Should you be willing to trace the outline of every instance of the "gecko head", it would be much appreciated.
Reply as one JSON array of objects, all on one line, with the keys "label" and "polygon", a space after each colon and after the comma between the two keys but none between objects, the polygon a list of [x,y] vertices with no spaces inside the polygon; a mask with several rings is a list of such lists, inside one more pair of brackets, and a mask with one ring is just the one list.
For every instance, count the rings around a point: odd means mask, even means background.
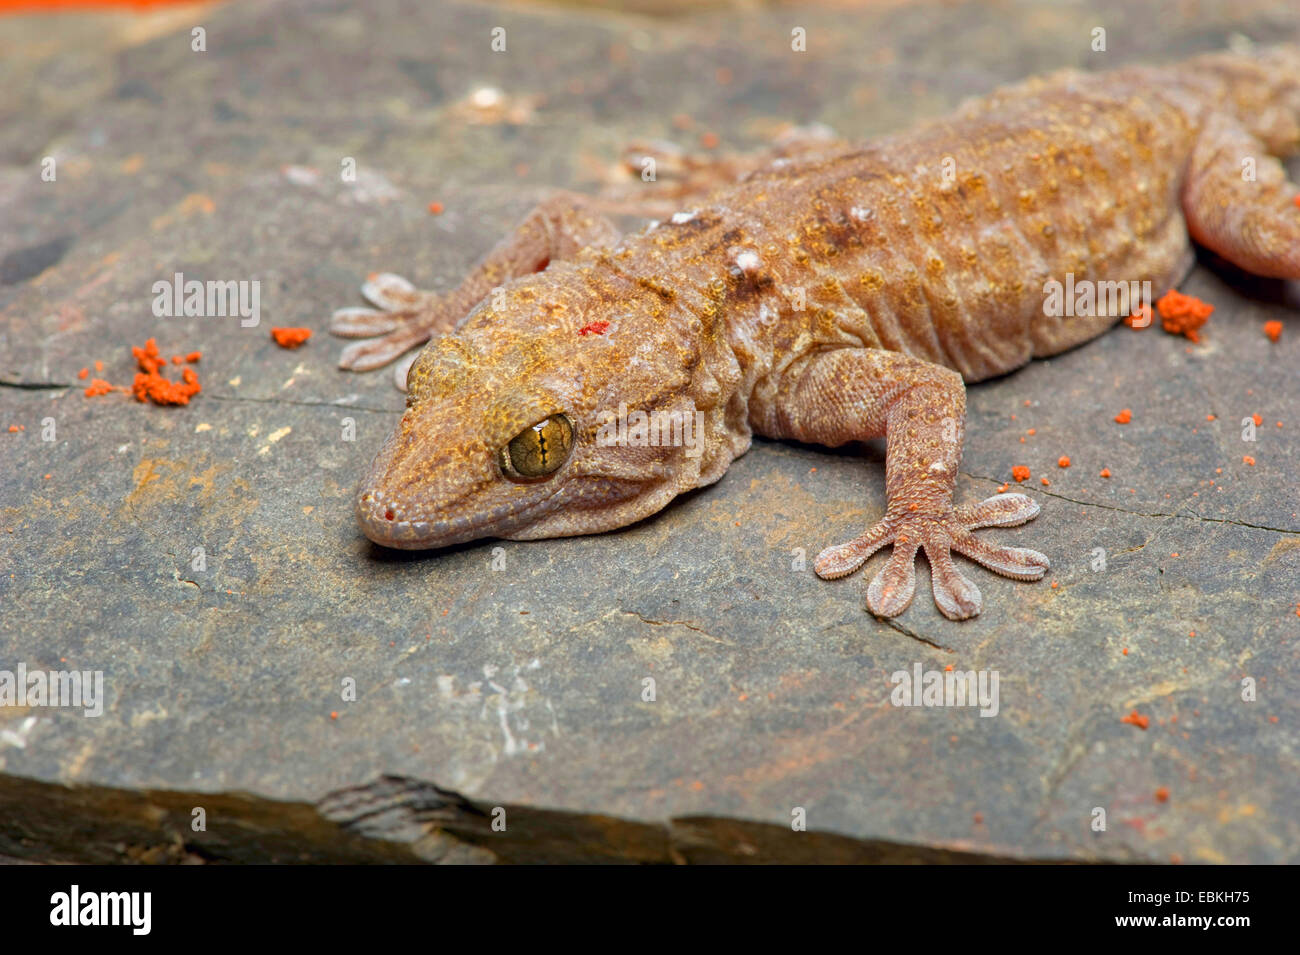
[{"label": "gecko head", "polygon": [[[594,319],[590,307],[536,307],[536,296],[519,301],[516,289],[504,301],[475,310],[460,331],[431,342],[410,368],[406,411],[358,489],[354,507],[364,535],[384,546],[408,549],[435,548],[485,537],[528,539],[594,533],[624,526],[659,510],[680,491],[695,485],[700,470],[701,418],[686,396],[697,354],[693,346],[652,341],[621,324],[620,318]],[[683,440],[659,442],[620,439],[620,414],[640,420],[636,412],[675,412]],[[529,308],[526,320],[501,321],[511,309]]]}]

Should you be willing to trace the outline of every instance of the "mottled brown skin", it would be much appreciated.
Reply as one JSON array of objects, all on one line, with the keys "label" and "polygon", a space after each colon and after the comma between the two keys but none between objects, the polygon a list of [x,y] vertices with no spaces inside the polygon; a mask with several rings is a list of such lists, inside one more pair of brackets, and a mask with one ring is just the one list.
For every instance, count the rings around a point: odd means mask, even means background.
[{"label": "mottled brown skin", "polygon": [[[1213,54],[1170,69],[1138,68],[1100,75],[1067,72],[1032,80],[968,104],[952,117],[863,147],[824,142],[792,143],[779,158],[726,164],[745,178],[626,238],[582,200],[565,196],[544,204],[450,295],[418,292],[393,275],[377,276],[364,290],[385,311],[346,310],[335,316],[337,334],[383,336],[348,348],[340,364],[359,369],[382,365],[432,337],[409,370],[407,411],[357,492],[357,519],[368,538],[394,548],[438,547],[486,536],[526,539],[610,531],[656,512],[680,492],[718,480],[755,434],[828,444],[886,437],[888,511],[865,535],[819,554],[814,569],[827,579],[851,573],[880,547],[893,543],[893,555],[867,589],[867,607],[882,617],[901,613],[913,599],[915,553],[926,550],[938,608],[954,620],[980,612],[980,592],[953,563],[954,550],[1006,576],[1036,580],[1049,568],[1043,554],[980,541],[971,530],[1029,521],[1039,509],[1025,494],[1003,494],[964,509],[951,504],[964,434],[965,386],[1088,341],[1123,316],[1052,317],[1043,310],[1047,280],[1149,281],[1160,290],[1180,282],[1192,262],[1191,237],[1256,274],[1300,279],[1300,210],[1277,157],[1300,147],[1300,49],[1280,46],[1252,58]],[[636,411],[703,412],[703,448],[600,446],[597,427],[621,403]],[[518,434],[556,414],[573,425],[573,448],[549,475],[513,475],[501,452]],[[1244,158],[1255,162],[1255,180],[1241,178]]]}]

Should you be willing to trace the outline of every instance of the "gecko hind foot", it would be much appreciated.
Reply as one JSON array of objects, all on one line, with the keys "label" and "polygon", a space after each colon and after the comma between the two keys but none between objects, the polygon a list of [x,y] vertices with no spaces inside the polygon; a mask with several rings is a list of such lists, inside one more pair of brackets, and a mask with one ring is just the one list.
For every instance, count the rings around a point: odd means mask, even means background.
[{"label": "gecko hind foot", "polygon": [[894,549],[890,559],[867,588],[867,608],[878,617],[891,617],[901,613],[911,604],[915,590],[915,557],[923,549],[930,564],[935,603],[946,617],[956,620],[971,618],[982,610],[982,596],[977,586],[958,570],[951,556],[953,550],[1004,576],[1026,581],[1040,579],[1051,566],[1045,555],[1026,548],[997,546],[978,539],[970,532],[977,528],[1014,526],[1032,520],[1040,511],[1039,505],[1025,494],[1000,494],[977,504],[958,507],[939,517],[906,512],[889,513],[863,535],[845,544],[829,547],[820,553],[814,563],[815,572],[824,579],[835,579],[853,573],[880,548],[892,542]]}]

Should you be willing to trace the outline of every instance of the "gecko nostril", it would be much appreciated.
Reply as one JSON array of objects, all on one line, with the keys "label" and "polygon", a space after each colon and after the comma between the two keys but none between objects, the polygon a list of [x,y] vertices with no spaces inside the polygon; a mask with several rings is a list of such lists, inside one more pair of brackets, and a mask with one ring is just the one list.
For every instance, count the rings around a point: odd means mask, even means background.
[{"label": "gecko nostril", "polygon": [[392,522],[395,518],[395,513],[390,509],[385,512],[385,519]]}]

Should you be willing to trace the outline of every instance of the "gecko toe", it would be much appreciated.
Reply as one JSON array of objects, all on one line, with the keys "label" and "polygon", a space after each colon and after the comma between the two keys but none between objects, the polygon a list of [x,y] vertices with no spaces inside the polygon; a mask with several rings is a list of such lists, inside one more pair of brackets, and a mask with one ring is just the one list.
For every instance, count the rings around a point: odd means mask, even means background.
[{"label": "gecko toe", "polygon": [[399,318],[391,313],[363,307],[351,307],[335,310],[329,324],[329,332],[340,337],[368,337],[386,334],[399,326],[400,322]]},{"label": "gecko toe", "polygon": [[936,605],[945,616],[953,620],[970,619],[982,611],[982,596],[978,587],[958,570],[947,547],[926,545],[925,552],[931,567],[932,587]]},{"label": "gecko toe", "polygon": [[1029,548],[1007,547],[987,543],[968,533],[953,534],[952,548],[989,569],[1006,577],[1023,580],[1038,580],[1050,569],[1050,560],[1044,555]]},{"label": "gecko toe", "polygon": [[368,278],[361,288],[364,297],[378,307],[387,311],[393,311],[410,308],[418,304],[424,296],[412,283],[400,276],[390,273],[376,273]]},{"label": "gecko toe", "polygon": [[977,504],[961,506],[955,509],[955,517],[967,529],[1016,526],[1031,520],[1038,515],[1041,509],[1036,501],[1025,494],[1013,492],[993,496]]},{"label": "gecko toe", "polygon": [[422,351],[412,350],[398,360],[393,369],[394,381],[397,388],[404,393],[408,390],[407,383],[411,367]]},{"label": "gecko toe", "polygon": [[422,332],[418,327],[411,326],[402,328],[379,338],[355,342],[344,349],[340,355],[338,366],[343,369],[357,371],[368,371],[385,365],[428,340],[429,336],[427,331]]},{"label": "gecko toe", "polygon": [[878,550],[892,539],[893,533],[892,527],[882,521],[859,537],[845,544],[828,547],[819,553],[814,562],[815,573],[820,577],[828,580],[840,578],[854,572]]},{"label": "gecko toe", "polygon": [[918,548],[916,543],[895,543],[893,554],[884,568],[875,577],[867,589],[867,607],[875,615],[881,617],[893,617],[903,612],[911,603],[915,589],[915,558]]}]

